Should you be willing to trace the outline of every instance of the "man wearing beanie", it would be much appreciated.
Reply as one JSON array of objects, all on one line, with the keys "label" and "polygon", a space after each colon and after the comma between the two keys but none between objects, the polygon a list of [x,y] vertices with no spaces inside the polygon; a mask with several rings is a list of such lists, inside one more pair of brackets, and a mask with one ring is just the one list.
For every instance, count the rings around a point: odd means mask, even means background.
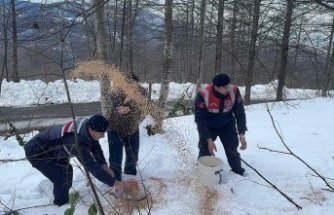
[{"label": "man wearing beanie", "polygon": [[238,152],[239,139],[241,144],[240,149],[245,150],[247,146],[245,137],[246,127],[246,120],[242,97],[238,88],[236,85],[231,85],[229,75],[221,73],[214,76],[211,84],[199,91],[195,99],[195,120],[199,134],[199,157],[214,155],[214,151],[217,151],[215,141],[218,136],[223,145],[228,162],[233,172],[234,172],[243,176],[244,170],[241,166],[240,156]]},{"label": "man wearing beanie", "polygon": [[[81,163],[93,175],[100,181],[110,186],[118,186],[122,188],[130,185],[125,182],[121,182],[115,181],[113,172],[108,167],[100,145],[98,140],[103,137],[109,125],[108,121],[101,115],[97,114],[87,119],[78,119],[74,122],[72,121],[60,126],[53,127],[40,132],[25,144],[24,148],[26,156],[31,165],[38,170],[52,182],[54,186],[53,190],[54,198],[54,204],[60,206],[69,202],[69,191],[72,185],[73,169],[70,163],[70,157],[76,156]],[[75,127],[77,132],[77,145],[75,145]]]}]

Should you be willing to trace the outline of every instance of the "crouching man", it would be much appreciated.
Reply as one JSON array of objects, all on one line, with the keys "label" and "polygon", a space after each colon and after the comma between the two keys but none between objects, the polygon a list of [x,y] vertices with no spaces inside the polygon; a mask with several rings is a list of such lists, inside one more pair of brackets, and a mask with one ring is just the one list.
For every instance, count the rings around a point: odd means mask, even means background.
[{"label": "crouching man", "polygon": [[78,136],[77,143],[75,146],[75,135],[74,124],[72,121],[62,126],[56,126],[40,132],[24,145],[24,149],[27,158],[33,167],[37,169],[53,183],[54,204],[60,206],[69,202],[69,190],[72,185],[73,169],[70,163],[70,157],[77,157],[81,164],[85,166],[88,171],[100,181],[108,185],[123,188],[128,186],[128,182],[115,181],[113,172],[108,167],[100,145],[98,140],[103,137],[109,125],[108,121],[101,115],[95,115],[87,119],[77,119],[76,124]]}]

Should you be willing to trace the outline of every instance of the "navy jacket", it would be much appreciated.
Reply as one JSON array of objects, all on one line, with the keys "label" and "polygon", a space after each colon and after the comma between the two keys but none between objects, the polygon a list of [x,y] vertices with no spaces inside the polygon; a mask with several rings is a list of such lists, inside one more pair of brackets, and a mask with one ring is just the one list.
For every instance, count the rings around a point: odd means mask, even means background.
[{"label": "navy jacket", "polygon": [[[237,120],[237,126],[239,134],[244,134],[247,129],[246,125],[246,121],[245,112],[243,104],[242,97],[238,88],[236,85],[231,85],[231,91],[225,96],[221,94],[215,90],[212,84],[205,89],[199,91],[195,99],[195,122],[196,122],[199,134],[201,140],[206,140],[211,138],[210,129],[219,130],[223,129],[225,126],[230,125],[233,121]],[[208,92],[207,99],[203,90]],[[214,104],[212,101],[213,101],[219,104]],[[234,122],[232,125],[235,126]]]},{"label": "navy jacket", "polygon": [[68,123],[63,126],[58,126],[50,128],[39,133],[24,146],[28,160],[37,159],[52,160],[62,165],[69,165],[69,158],[75,156],[77,157],[80,162],[84,165],[90,173],[94,175],[97,179],[106,184],[113,186],[115,180],[108,173],[103,170],[101,166],[106,163],[104,155],[99,142],[92,139],[88,133],[87,120],[82,119],[77,121],[78,139],[78,147],[74,146],[75,140],[74,129],[67,125],[72,125]]}]

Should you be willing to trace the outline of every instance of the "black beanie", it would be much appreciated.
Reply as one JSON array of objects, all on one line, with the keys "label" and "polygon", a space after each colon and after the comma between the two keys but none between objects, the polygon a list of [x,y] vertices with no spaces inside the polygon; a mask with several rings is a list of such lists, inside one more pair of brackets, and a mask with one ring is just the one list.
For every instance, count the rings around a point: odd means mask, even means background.
[{"label": "black beanie", "polygon": [[96,114],[89,118],[88,123],[88,127],[95,131],[100,132],[106,132],[107,128],[108,128],[109,124],[108,120],[103,116],[99,114]]},{"label": "black beanie", "polygon": [[230,82],[230,78],[227,74],[221,73],[216,75],[215,75],[212,80],[212,82],[215,86],[219,87],[228,85]]}]

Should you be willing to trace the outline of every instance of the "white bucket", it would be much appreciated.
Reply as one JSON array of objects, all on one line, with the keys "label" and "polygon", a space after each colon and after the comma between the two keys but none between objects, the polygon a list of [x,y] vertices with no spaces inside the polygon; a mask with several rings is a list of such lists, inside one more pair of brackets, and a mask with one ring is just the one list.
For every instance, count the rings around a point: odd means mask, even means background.
[{"label": "white bucket", "polygon": [[212,156],[203,156],[198,159],[198,177],[200,181],[209,186],[213,186],[218,184],[220,183],[222,170],[223,165],[223,161],[220,159],[216,157]]}]

